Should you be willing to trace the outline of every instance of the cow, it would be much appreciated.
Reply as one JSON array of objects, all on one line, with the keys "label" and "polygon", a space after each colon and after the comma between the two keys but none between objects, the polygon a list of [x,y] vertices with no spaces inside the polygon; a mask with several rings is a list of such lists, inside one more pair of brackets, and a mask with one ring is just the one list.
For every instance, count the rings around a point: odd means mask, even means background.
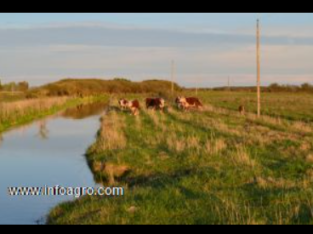
[{"label": "cow", "polygon": [[245,115],[245,107],[242,105],[238,107],[240,108],[239,109],[238,108],[240,115]]},{"label": "cow", "polygon": [[128,108],[128,101],[124,99],[120,99],[122,100],[119,100],[119,105],[122,111],[123,110],[127,110]]},{"label": "cow", "polygon": [[202,109],[203,107],[203,106],[199,99],[194,97],[189,97],[187,98],[183,97],[179,97],[176,99],[176,103],[177,103],[179,108],[184,110],[188,110],[193,108],[198,109]]},{"label": "cow", "polygon": [[164,111],[165,105],[165,100],[161,98],[147,98],[146,101],[146,108],[148,109],[159,110]]},{"label": "cow", "polygon": [[177,97],[175,100],[176,106],[177,104],[178,109],[183,109],[182,103],[179,101],[183,98],[181,97]]},{"label": "cow", "polygon": [[131,114],[135,116],[139,115],[140,105],[139,101],[137,100],[133,100],[135,101],[129,101],[127,105],[127,107],[131,112]]},{"label": "cow", "polygon": [[175,103],[178,107],[179,109],[180,107],[180,97],[178,97],[175,99]]}]

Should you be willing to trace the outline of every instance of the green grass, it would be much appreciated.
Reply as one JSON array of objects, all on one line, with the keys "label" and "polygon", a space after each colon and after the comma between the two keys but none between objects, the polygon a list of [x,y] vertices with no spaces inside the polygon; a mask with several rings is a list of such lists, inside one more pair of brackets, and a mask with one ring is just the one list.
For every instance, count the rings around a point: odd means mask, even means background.
[{"label": "green grass", "polygon": [[[313,155],[313,126],[309,123],[299,122],[304,115],[308,120],[312,117],[305,107],[291,105],[290,101],[298,98],[305,103],[312,103],[312,97],[308,95],[287,97],[280,94],[267,96],[265,103],[274,103],[280,99],[284,108],[276,109],[277,103],[268,107],[268,116],[258,120],[252,113],[242,117],[235,111],[241,99],[252,98],[252,94],[235,93],[232,98],[227,98],[227,93],[208,93],[199,94],[207,107],[204,111],[183,113],[171,106],[165,114],[143,110],[138,118],[119,111],[112,111],[102,119],[102,127],[99,131],[96,142],[88,150],[87,159],[97,181],[107,185],[119,185],[127,187],[125,197],[113,198],[85,197],[74,202],[62,204],[51,211],[48,220],[49,224],[313,224]],[[110,165],[109,169],[101,168],[98,164]],[[122,173],[125,168],[129,169],[129,173]],[[300,113],[292,113],[296,107]],[[280,116],[283,120],[277,119],[276,115]]]},{"label": "green grass", "polygon": [[1,133],[15,127],[23,125],[31,122],[35,120],[43,118],[57,113],[61,111],[81,104],[99,101],[107,100],[108,102],[109,98],[106,94],[102,96],[81,98],[55,98],[33,99],[26,100],[12,101],[12,100],[0,103],[0,133]]},{"label": "green grass", "polygon": [[[313,122],[313,94],[305,93],[262,93],[262,111],[264,115],[290,120],[296,121]],[[237,111],[240,105],[244,105],[249,112],[256,113],[256,109],[257,103],[256,94],[252,92],[231,92],[214,91],[210,92],[200,92],[198,96],[206,102],[218,107],[224,108]]]}]

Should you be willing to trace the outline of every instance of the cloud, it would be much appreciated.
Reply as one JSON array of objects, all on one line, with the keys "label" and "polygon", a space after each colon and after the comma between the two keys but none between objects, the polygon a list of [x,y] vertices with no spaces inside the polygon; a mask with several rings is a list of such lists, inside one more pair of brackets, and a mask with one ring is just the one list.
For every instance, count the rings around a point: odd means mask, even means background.
[{"label": "cloud", "polygon": [[[236,33],[226,33],[198,32],[176,31],[174,30],[139,28],[111,26],[98,24],[82,24],[72,25],[39,27],[38,28],[0,29],[0,45],[5,46],[41,46],[65,44],[71,44],[103,46],[138,47],[203,47],[213,45],[242,45],[255,43],[255,36]],[[291,44],[302,45],[313,45],[313,37],[269,36],[265,36],[262,40],[264,44],[281,45],[287,45]]]},{"label": "cloud", "polygon": [[78,26],[74,27],[46,28],[14,29],[4,29],[0,30],[0,45],[5,46],[32,46],[47,45],[70,44],[106,46],[139,47],[170,47],[203,46],[212,43],[231,43],[250,40],[250,37],[231,35],[205,34],[199,34],[180,32],[175,32],[164,30],[136,29],[125,29],[93,26],[91,27]]},{"label": "cloud", "polygon": [[[206,79],[206,85],[211,86],[224,85],[229,76],[236,77],[237,85],[253,85],[255,78],[255,46],[232,48],[225,47],[193,48],[149,47],[117,47],[74,45],[50,45],[52,46],[21,47],[9,48],[0,46],[0,52],[6,59],[1,62],[0,67],[1,75],[14,80],[24,77],[30,80],[35,86],[53,80],[57,80],[66,77],[104,77],[108,78],[119,77],[126,77],[135,80],[141,80],[155,78],[170,79],[170,61],[175,58],[177,66],[177,75],[182,85],[193,86],[195,79]],[[262,73],[265,77],[308,77],[308,74],[313,74],[313,69],[310,63],[312,56],[310,52],[313,48],[309,46],[275,46],[271,45],[262,47]],[[275,82],[288,81],[292,82],[291,78],[286,80],[279,79]],[[294,79],[294,83],[300,80]],[[266,82],[271,83],[269,78]],[[40,78],[45,81],[40,82]]]},{"label": "cloud", "polygon": [[[224,85],[230,75],[237,85],[255,85],[255,36],[247,34],[215,32],[196,30],[175,30],[140,28],[129,26],[121,26],[92,23],[84,24],[67,24],[33,27],[0,29],[0,53],[3,58],[0,64],[1,75],[7,80],[28,80],[35,85],[41,84],[66,77],[102,77],[111,78],[119,76],[137,80],[156,78],[169,79],[170,73],[170,62],[173,58],[177,64],[177,74],[181,84],[191,87],[203,80],[202,85],[211,86]],[[313,68],[310,64],[312,60],[313,39],[310,35],[293,37],[289,35],[282,36],[276,35],[269,35],[262,38],[262,72],[264,84],[276,82],[288,83],[298,83],[312,81]]]}]

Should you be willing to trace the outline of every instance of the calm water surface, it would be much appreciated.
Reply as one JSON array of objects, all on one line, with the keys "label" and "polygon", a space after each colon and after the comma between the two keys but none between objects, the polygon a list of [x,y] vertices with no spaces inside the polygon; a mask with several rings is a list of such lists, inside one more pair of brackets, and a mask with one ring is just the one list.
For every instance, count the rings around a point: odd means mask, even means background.
[{"label": "calm water surface", "polygon": [[99,103],[84,106],[80,106],[66,111],[56,116],[32,123],[32,124],[15,129],[3,134],[0,141],[0,224],[29,224],[44,223],[46,216],[51,208],[62,202],[73,200],[73,198],[65,197],[9,197],[7,187],[16,186],[54,186],[58,185],[72,187],[96,186],[92,174],[88,167],[84,154],[86,150],[94,141],[96,133],[99,128],[99,117],[104,111],[106,105]]}]

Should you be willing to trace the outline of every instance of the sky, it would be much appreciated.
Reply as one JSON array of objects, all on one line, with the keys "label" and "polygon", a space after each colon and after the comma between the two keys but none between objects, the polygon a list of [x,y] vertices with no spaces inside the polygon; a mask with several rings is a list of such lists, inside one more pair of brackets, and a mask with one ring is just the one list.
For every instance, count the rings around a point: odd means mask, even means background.
[{"label": "sky", "polygon": [[204,87],[214,87],[226,85],[229,78],[233,86],[247,86],[254,85],[256,81],[256,48],[255,43],[256,19],[261,18],[261,32],[262,84],[267,85],[272,83],[289,84],[313,83],[313,14],[307,13],[149,13],[0,13],[0,80],[5,83],[13,81],[29,81],[32,86],[36,86],[66,78],[97,78],[110,79],[116,77],[123,77],[136,81],[151,79],[170,79],[171,67],[171,61],[175,60],[177,79],[180,84],[187,87],[199,86]]}]

